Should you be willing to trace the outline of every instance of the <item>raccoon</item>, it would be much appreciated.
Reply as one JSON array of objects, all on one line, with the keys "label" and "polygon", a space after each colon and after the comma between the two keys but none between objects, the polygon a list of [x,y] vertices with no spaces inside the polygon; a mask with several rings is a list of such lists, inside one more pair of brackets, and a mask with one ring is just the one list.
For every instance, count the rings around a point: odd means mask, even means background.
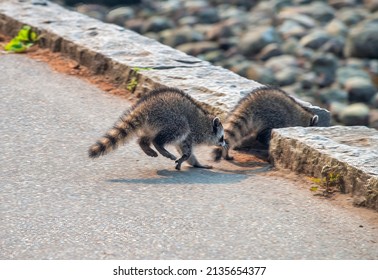
[{"label": "raccoon", "polygon": [[268,147],[271,135],[272,128],[280,128],[294,126],[316,126],[318,121],[318,116],[311,112],[310,110],[299,103],[292,97],[283,91],[277,88],[266,86],[253,89],[249,94],[242,98],[228,116],[225,125],[225,139],[227,148],[217,148],[213,150],[213,157],[215,161],[219,161],[222,157],[227,160],[234,159],[229,154],[229,150],[239,145],[242,141],[248,137],[254,138],[259,142]]},{"label": "raccoon", "polygon": [[[225,146],[223,126],[219,118],[213,116],[202,107],[200,103],[192,98],[184,92],[176,88],[159,88],[152,91],[142,98],[130,109],[126,111],[114,125],[105,135],[89,148],[88,153],[89,157],[96,158],[105,154],[123,144],[135,136],[139,137],[138,143],[143,152],[150,157],[157,157],[158,153],[151,148],[151,143],[161,155],[175,161],[177,170],[181,170],[181,165],[185,160],[194,167],[203,168],[213,168],[210,166],[200,164],[192,152],[192,147],[200,144]],[[169,144],[176,146],[177,150],[182,156],[178,159],[164,147]]]}]

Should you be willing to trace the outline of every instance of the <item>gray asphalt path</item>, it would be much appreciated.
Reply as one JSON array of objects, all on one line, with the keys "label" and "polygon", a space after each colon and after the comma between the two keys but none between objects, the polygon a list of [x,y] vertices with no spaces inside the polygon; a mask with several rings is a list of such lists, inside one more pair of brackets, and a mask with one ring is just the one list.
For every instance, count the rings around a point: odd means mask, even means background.
[{"label": "gray asphalt path", "polygon": [[[174,170],[174,163],[166,158],[150,158],[143,154],[135,143],[120,148],[115,152],[96,160],[87,159],[87,148],[112,125],[129,105],[124,99],[108,95],[79,79],[52,72],[45,64],[31,60],[21,55],[0,55],[0,146],[1,150],[0,205],[0,259],[378,259],[378,227],[354,212],[311,195],[308,189],[288,179],[266,175],[265,167],[241,168],[228,163],[215,164],[212,170],[193,169],[185,165],[182,172]],[[201,159],[206,163],[208,149],[201,149]]]}]

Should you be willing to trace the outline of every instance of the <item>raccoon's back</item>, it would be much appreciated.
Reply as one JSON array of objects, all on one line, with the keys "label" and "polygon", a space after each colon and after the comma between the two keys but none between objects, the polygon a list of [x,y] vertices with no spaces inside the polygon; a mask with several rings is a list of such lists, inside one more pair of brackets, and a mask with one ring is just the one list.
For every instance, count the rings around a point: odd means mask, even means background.
[{"label": "raccoon's back", "polygon": [[138,103],[138,110],[144,111],[147,116],[146,121],[149,123],[158,123],[164,126],[166,126],[172,123],[178,123],[184,120],[191,122],[195,122],[199,118],[206,118],[209,113],[202,107],[200,103],[192,98],[181,90],[174,88],[161,88],[163,89],[154,90]]},{"label": "raccoon's back", "polygon": [[263,87],[255,90],[242,99],[240,101],[231,115],[239,115],[239,117],[247,118],[251,119],[253,123],[261,123],[263,126],[276,128],[290,126],[308,126],[313,115],[313,113],[307,108],[300,104],[292,97],[280,89],[269,87]]}]

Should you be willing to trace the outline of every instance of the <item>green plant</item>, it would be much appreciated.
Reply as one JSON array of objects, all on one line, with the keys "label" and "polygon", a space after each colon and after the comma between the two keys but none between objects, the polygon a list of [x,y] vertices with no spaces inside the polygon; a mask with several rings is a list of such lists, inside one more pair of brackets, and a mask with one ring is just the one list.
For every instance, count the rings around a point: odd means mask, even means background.
[{"label": "green plant", "polygon": [[134,76],[133,76],[128,83],[126,87],[128,89],[126,90],[133,91],[134,91],[137,85],[138,85],[138,81],[136,77]]},{"label": "green plant", "polygon": [[33,45],[38,39],[36,32],[32,31],[31,27],[29,26],[23,26],[21,30],[18,33],[9,43],[5,45],[4,49],[9,52],[15,52],[17,53],[24,52]]},{"label": "green plant", "polygon": [[132,70],[133,70],[130,75],[131,78],[130,79],[126,86],[127,90],[131,91],[132,92],[134,91],[138,84],[137,74],[141,71],[153,70],[151,69],[153,68],[145,68],[137,67],[133,67]]},{"label": "green plant", "polygon": [[321,174],[322,178],[309,178],[315,185],[311,186],[310,191],[316,192],[321,191],[323,191],[319,194],[318,192],[316,195],[322,195],[326,197],[328,197],[335,193],[336,191],[341,192],[343,192],[344,188],[342,177],[337,171],[339,168],[336,166],[331,167],[327,166],[325,166],[322,170]]}]

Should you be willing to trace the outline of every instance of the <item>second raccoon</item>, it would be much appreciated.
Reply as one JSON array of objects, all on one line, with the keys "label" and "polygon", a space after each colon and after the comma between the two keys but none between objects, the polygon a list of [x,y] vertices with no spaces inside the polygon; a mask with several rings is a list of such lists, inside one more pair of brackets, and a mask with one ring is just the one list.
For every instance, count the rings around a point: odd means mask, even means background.
[{"label": "second raccoon", "polygon": [[227,149],[217,148],[213,151],[214,160],[218,161],[222,158],[230,160],[234,159],[229,155],[228,150],[237,146],[247,137],[252,137],[268,147],[272,128],[279,128],[295,126],[315,126],[318,121],[318,116],[299,103],[292,97],[283,91],[279,89],[271,87],[260,87],[252,91],[247,95],[241,99],[235,107],[230,113],[226,120],[225,127],[225,140],[227,144]]}]

